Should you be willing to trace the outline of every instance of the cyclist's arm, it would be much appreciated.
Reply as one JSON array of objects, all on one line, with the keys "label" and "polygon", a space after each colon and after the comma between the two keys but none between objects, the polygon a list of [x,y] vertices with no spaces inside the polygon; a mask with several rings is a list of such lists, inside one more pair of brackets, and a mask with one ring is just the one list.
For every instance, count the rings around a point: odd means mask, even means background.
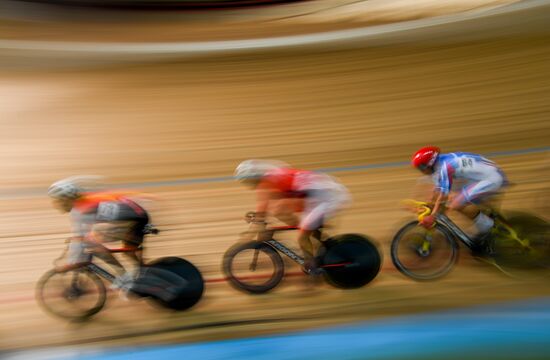
[{"label": "cyclist's arm", "polygon": [[436,214],[443,208],[442,204],[445,204],[449,196],[450,191],[452,186],[452,177],[454,173],[454,170],[450,164],[444,162],[440,167],[436,175],[435,180],[436,186],[433,193],[432,202],[433,205],[432,210],[432,214]]},{"label": "cyclist's arm", "polygon": [[71,218],[73,234],[70,240],[79,241],[84,241],[88,242],[94,225],[96,221],[96,213],[82,213],[74,208],[71,212]]},{"label": "cyclist's arm", "polygon": [[256,188],[257,197],[257,201],[256,212],[257,219],[263,220],[269,208],[270,202],[273,199],[279,197],[280,193],[276,188],[274,188],[272,184],[266,181],[262,181]]},{"label": "cyclist's arm", "polygon": [[445,204],[448,198],[448,193],[445,193],[437,189],[434,192],[432,202],[433,205],[432,210],[432,214],[435,214],[439,212],[443,208],[442,204]]},{"label": "cyclist's arm", "polygon": [[272,191],[271,187],[266,182],[261,182],[256,189],[257,202],[256,209],[256,216],[258,220],[263,220],[268,209]]}]

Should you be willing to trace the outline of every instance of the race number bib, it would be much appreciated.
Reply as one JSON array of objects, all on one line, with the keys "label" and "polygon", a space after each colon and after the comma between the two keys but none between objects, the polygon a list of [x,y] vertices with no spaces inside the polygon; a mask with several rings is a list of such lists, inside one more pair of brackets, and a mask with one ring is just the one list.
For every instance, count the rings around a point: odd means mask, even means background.
[{"label": "race number bib", "polygon": [[475,160],[471,158],[467,157],[463,157],[462,159],[461,157],[460,163],[463,169],[464,168],[473,168],[475,163]]},{"label": "race number bib", "polygon": [[103,202],[99,204],[97,212],[97,216],[98,220],[111,221],[117,220],[120,210],[119,204],[115,202]]}]

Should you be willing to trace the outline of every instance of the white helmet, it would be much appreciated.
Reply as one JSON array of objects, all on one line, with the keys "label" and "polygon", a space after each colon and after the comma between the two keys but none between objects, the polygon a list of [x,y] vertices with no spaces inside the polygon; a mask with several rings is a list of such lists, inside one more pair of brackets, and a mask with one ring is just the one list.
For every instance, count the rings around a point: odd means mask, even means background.
[{"label": "white helmet", "polygon": [[242,162],[238,165],[235,171],[235,178],[240,181],[244,181],[248,179],[255,179],[264,176],[266,172],[280,168],[289,167],[289,165],[283,162],[275,160],[270,160],[250,159]]},{"label": "white helmet", "polygon": [[54,183],[49,187],[48,191],[48,195],[53,198],[58,199],[75,199],[79,197],[84,190],[83,183],[96,180],[102,178],[98,176],[75,176],[64,179],[60,180]]}]

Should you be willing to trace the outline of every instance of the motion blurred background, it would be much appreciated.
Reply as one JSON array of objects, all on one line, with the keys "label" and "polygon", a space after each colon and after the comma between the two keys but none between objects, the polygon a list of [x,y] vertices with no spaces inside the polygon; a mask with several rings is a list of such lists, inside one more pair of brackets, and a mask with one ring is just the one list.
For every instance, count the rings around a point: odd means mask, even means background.
[{"label": "motion blurred background", "polygon": [[[390,263],[388,249],[394,233],[411,216],[400,207],[400,200],[418,195],[418,174],[406,164],[420,145],[436,144],[446,151],[466,151],[485,154],[499,164],[514,184],[504,198],[503,208],[525,210],[546,218],[549,212],[550,60],[549,1],[477,0],[363,0],[265,1],[261,0],[149,1],[10,0],[0,3],[0,188],[2,228],[0,235],[0,348],[7,355],[21,351],[31,358],[45,358],[51,348],[131,346],[227,339],[273,334],[474,305],[484,305],[550,295],[547,281],[508,278],[465,254],[452,274],[439,282],[417,283],[399,274]],[[208,283],[202,303],[185,313],[164,312],[141,303],[109,298],[109,307],[91,321],[72,325],[45,315],[34,302],[34,285],[64,248],[64,239],[70,235],[69,219],[53,209],[45,192],[51,182],[75,174],[102,174],[113,187],[131,188],[155,194],[158,199],[146,205],[162,234],[147,239],[146,257],[183,256],[199,267]],[[280,288],[260,298],[239,293],[221,281],[220,264],[223,254],[246,228],[241,216],[255,205],[253,193],[230,179],[236,164],[247,158],[277,158],[300,168],[329,171],[351,190],[354,204],[337,218],[331,232],[361,232],[376,238],[385,256],[382,272],[372,284],[352,292],[322,286],[305,292],[300,277],[289,277]]]}]

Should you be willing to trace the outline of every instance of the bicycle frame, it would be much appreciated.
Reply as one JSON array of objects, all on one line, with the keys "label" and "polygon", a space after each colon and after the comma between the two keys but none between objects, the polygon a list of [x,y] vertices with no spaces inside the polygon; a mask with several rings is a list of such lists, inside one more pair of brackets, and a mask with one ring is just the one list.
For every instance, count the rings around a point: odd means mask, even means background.
[{"label": "bicycle frame", "polygon": [[444,214],[438,214],[436,218],[437,223],[441,225],[451,232],[453,236],[464,243],[468,248],[472,248],[474,244],[473,240],[463,231],[448,217]]},{"label": "bicycle frame", "polygon": [[[436,223],[444,227],[457,239],[463,243],[469,248],[471,248],[475,245],[473,240],[461,229],[445,214],[436,214]],[[529,246],[528,240],[523,240],[519,238],[515,230],[504,221],[502,219],[500,216],[497,216],[499,224],[505,229],[509,236],[520,244],[525,247]],[[413,204],[418,207],[421,211],[420,216],[419,214],[418,218],[419,223],[425,216],[430,215],[431,209],[427,207],[425,203],[412,200],[413,201],[406,201]]]},{"label": "bicycle frame", "polygon": [[[271,237],[267,240],[263,240],[263,242],[278,251],[282,253],[300,265],[304,265],[304,258],[300,256],[290,249],[285,246],[281,243]],[[266,230],[266,232],[274,233],[278,231],[282,231],[297,230],[299,227],[285,226],[280,227],[276,227]]]},{"label": "bicycle frame", "polygon": [[110,273],[97,265],[93,263],[89,263],[89,264],[83,267],[84,268],[90,271],[95,273],[99,276],[112,283],[115,279],[115,276]]},{"label": "bicycle frame", "polygon": [[[116,277],[101,267],[91,261],[89,262],[80,264],[70,265],[64,270],[86,269],[94,273],[108,281],[112,283]],[[110,253],[123,253],[134,252],[137,250],[133,249],[121,248],[109,249]],[[94,255],[92,254],[92,260]]]},{"label": "bicycle frame", "polygon": [[[261,241],[265,244],[282,253],[301,266],[303,266],[305,262],[305,259],[278,241],[273,239],[272,234],[269,239]],[[274,233],[280,231],[298,230],[300,228],[293,226],[283,226],[271,228],[265,231],[269,233]],[[346,262],[347,263],[343,263],[326,265],[319,266],[322,268],[336,267],[349,266],[354,264]]]},{"label": "bicycle frame", "polygon": [[[440,225],[450,232],[454,237],[463,243],[469,248],[473,248],[474,244],[473,240],[461,229],[446,215],[441,213],[436,215],[436,223]],[[427,203],[414,200],[406,200],[402,203],[411,205],[416,208],[419,214],[418,217],[418,223],[422,222],[423,218],[431,214],[431,209]],[[430,241],[425,241],[422,247],[422,251],[428,251]]]}]

